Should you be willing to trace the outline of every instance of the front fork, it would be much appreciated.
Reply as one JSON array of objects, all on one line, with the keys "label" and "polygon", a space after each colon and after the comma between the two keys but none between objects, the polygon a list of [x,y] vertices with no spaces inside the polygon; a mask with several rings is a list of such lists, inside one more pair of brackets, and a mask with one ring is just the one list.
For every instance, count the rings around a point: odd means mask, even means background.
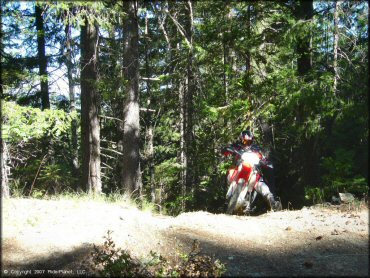
[{"label": "front fork", "polygon": [[[237,210],[242,207],[244,212],[251,211],[252,209],[252,205],[257,195],[257,191],[255,190],[255,186],[259,180],[259,175],[254,169],[248,178],[248,182],[243,179],[238,180],[238,169],[233,169],[229,171],[228,180],[230,184],[226,195],[226,199],[229,200],[229,206],[228,210]],[[234,192],[237,196],[234,196]]]},{"label": "front fork", "polygon": [[229,183],[228,190],[226,195],[226,199],[229,199],[233,194],[237,186],[238,168],[236,167],[237,168],[230,169],[228,173],[227,179],[228,185]]},{"label": "front fork", "polygon": [[247,192],[247,194],[245,198],[245,209],[243,211],[244,213],[248,213],[253,212],[255,208],[253,207],[252,206],[257,196],[257,192],[258,191],[254,190],[251,192]]}]

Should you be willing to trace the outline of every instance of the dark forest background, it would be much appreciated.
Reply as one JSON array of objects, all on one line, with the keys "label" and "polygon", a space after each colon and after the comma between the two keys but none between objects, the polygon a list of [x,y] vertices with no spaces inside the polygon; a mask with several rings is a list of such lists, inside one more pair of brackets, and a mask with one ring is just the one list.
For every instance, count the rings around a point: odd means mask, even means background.
[{"label": "dark forest background", "polygon": [[259,143],[274,164],[277,190],[284,207],[299,208],[305,204],[329,201],[339,192],[350,192],[360,198],[366,197],[368,192],[368,88],[369,82],[368,59],[368,3],[364,1],[120,1],[81,2],[53,1],[28,2],[1,1],[1,66],[2,196],[23,196],[44,197],[65,192],[76,194],[126,194],[140,202],[151,202],[163,212],[171,214],[192,210],[224,211],[226,187],[226,172],[232,161],[221,157],[220,148],[234,141],[242,130],[250,125]]}]

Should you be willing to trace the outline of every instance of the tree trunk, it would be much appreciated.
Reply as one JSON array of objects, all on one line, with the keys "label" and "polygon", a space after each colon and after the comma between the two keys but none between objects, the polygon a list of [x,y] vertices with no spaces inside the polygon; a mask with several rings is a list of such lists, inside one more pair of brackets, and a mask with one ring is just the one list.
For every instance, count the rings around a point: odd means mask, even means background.
[{"label": "tree trunk", "polygon": [[124,27],[125,40],[123,69],[126,82],[126,99],[124,103],[124,110],[123,147],[123,167],[121,173],[121,186],[124,192],[130,195],[135,191],[140,194],[141,186],[140,160],[139,149],[140,132],[139,103],[139,94],[138,85],[139,75],[138,34],[137,1],[128,1],[123,3],[123,11],[127,13],[127,18]]},{"label": "tree trunk", "polygon": [[[155,204],[156,198],[156,190],[154,182],[154,137],[153,116],[151,112],[147,112],[146,116],[148,125],[147,128],[147,157],[149,168],[149,181],[151,192],[151,202]],[[150,33],[149,20],[146,15],[145,22],[145,67],[146,77],[151,77],[150,62],[150,57],[149,53],[150,47]],[[146,82],[147,92],[148,98],[147,105],[148,110],[152,104],[153,100],[151,89],[151,84],[148,78]]]},{"label": "tree trunk", "polygon": [[47,62],[45,51],[45,41],[44,24],[42,14],[42,8],[39,4],[35,4],[35,17],[36,21],[37,39],[38,56],[39,70],[40,81],[41,93],[41,108],[42,110],[46,109],[50,109],[50,104],[48,88]]},{"label": "tree trunk", "polygon": [[185,28],[187,39],[190,43],[190,47],[188,51],[187,64],[186,95],[185,104],[186,109],[185,116],[186,114],[185,135],[186,149],[188,161],[188,169],[186,177],[186,187],[190,190],[193,196],[194,191],[193,189],[195,165],[194,164],[195,156],[194,147],[193,128],[194,106],[195,83],[194,73],[194,69],[193,38],[193,10],[191,0],[187,0],[187,8],[188,14],[186,23]]},{"label": "tree trunk", "polygon": [[[313,185],[317,183],[318,179],[318,165],[317,148],[318,144],[313,143],[319,139],[315,138],[305,138],[305,142],[301,143],[302,150],[301,148],[303,158],[302,163],[303,168],[302,173],[301,172],[304,185]],[[312,40],[311,33],[307,32],[297,38],[297,52],[298,56],[297,63],[298,74],[304,82],[310,82],[309,73],[312,68],[312,53],[311,48]],[[313,17],[313,0],[305,1],[298,2],[295,11],[296,20],[311,21]],[[300,102],[297,109],[297,117],[299,125],[303,125],[306,116],[305,113],[305,103]],[[303,197],[303,187],[299,189],[299,195]]]},{"label": "tree trunk", "polygon": [[224,98],[224,105],[227,105],[229,101],[229,82],[227,72],[228,56],[228,47],[227,47],[225,39],[224,38],[222,43],[223,45],[223,72]]},{"label": "tree trunk", "polygon": [[232,10],[228,4],[226,5],[225,6],[225,10],[226,16],[224,16],[227,28],[223,33],[223,38],[222,42],[223,46],[223,71],[224,93],[224,98],[225,100],[224,105],[227,105],[229,102],[229,93],[230,83],[232,78],[232,74],[230,74],[228,69],[230,68],[234,70],[235,68],[234,58],[235,56],[235,52],[230,46],[232,45],[231,30],[232,32],[230,25],[233,19],[233,14]]},{"label": "tree trunk", "polygon": [[96,88],[97,74],[96,68],[97,64],[97,28],[93,23],[89,23],[85,18],[85,25],[81,27],[81,138],[82,160],[82,184],[88,193],[98,194],[102,191],[101,177],[100,154],[100,129],[98,117],[98,93]]},{"label": "tree trunk", "polygon": [[336,95],[337,89],[337,85],[339,77],[338,71],[338,67],[337,62],[338,64],[338,46],[339,38],[338,23],[339,21],[338,14],[340,6],[340,1],[335,1],[334,5],[334,36],[333,55],[333,66],[334,72],[333,91],[334,95]]},{"label": "tree trunk", "polygon": [[187,16],[184,20],[184,35],[188,44],[186,66],[186,77],[179,81],[179,90],[180,114],[180,148],[181,152],[180,156],[180,160],[182,168],[181,177],[181,193],[182,195],[181,208],[184,212],[186,208],[186,204],[185,200],[190,190],[191,194],[193,194],[194,170],[194,151],[193,142],[194,144],[193,135],[193,113],[194,83],[193,60],[193,15],[193,11],[191,1],[186,2],[187,7],[183,10]]},{"label": "tree trunk", "polygon": [[[311,70],[312,66],[312,54],[311,47],[312,41],[310,32],[306,32],[298,38],[297,46],[297,50],[298,58],[297,60],[298,72],[300,76],[304,76]],[[308,21],[312,20],[313,14],[313,0],[309,0],[307,1],[300,1],[297,5],[295,11],[295,15],[297,20],[301,20]]]},{"label": "tree trunk", "polygon": [[182,166],[181,177],[181,197],[182,195],[181,204],[181,210],[185,212],[185,199],[187,191],[186,192],[186,187],[187,175],[188,165],[185,134],[186,126],[185,93],[185,89],[180,79],[179,89],[179,93],[180,113],[180,165]]},{"label": "tree trunk", "polygon": [[8,180],[9,172],[10,170],[7,164],[9,158],[8,157],[8,152],[6,144],[4,140],[0,139],[1,155],[0,160],[1,158],[1,191],[2,193],[1,194],[2,198],[8,198],[10,195],[9,185]]},{"label": "tree trunk", "polygon": [[[246,51],[246,73],[248,78],[248,82],[246,86],[247,92],[248,95],[252,94],[251,87],[252,78],[250,77],[251,73],[251,65],[252,59],[250,49],[249,51],[249,47]],[[247,13],[247,39],[250,41],[252,41],[251,32],[251,28],[252,22],[251,15],[252,5],[249,4],[248,6]]]},{"label": "tree trunk", "polygon": [[[67,72],[69,89],[70,107],[70,113],[76,113],[75,95],[74,90],[74,84],[72,70],[73,70],[72,55],[72,50],[71,43],[72,45],[71,27],[70,20],[71,19],[67,18],[67,24],[65,28],[66,42],[66,55],[65,53],[66,60]],[[71,134],[72,156],[72,161],[74,176],[78,176],[79,163],[78,158],[78,147],[77,124],[77,120],[73,117],[71,124]]]}]

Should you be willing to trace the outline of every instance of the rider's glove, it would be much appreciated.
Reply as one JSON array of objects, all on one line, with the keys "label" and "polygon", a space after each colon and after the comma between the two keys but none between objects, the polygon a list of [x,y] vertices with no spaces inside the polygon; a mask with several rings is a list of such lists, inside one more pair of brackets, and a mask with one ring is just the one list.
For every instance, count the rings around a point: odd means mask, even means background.
[{"label": "rider's glove", "polygon": [[259,162],[258,164],[254,164],[254,168],[257,172],[261,172],[261,165]]},{"label": "rider's glove", "polygon": [[259,165],[262,166],[266,166],[268,163],[266,159],[264,158],[263,158],[259,161]]},{"label": "rider's glove", "polygon": [[228,146],[229,147],[224,147],[221,149],[221,153],[226,156],[230,155],[231,153],[232,155],[232,149]]},{"label": "rider's glove", "polygon": [[264,158],[260,160],[259,165],[265,169],[266,168],[273,168],[273,166],[270,161],[269,161],[265,158]]},{"label": "rider's glove", "polygon": [[224,147],[221,149],[221,153],[224,155],[229,155],[230,153],[230,152],[227,147]]}]

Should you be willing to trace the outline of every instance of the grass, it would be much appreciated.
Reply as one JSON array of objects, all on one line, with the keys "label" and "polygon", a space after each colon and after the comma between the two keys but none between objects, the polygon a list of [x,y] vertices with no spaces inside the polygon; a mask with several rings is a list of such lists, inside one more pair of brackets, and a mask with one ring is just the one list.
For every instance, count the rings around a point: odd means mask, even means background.
[{"label": "grass", "polygon": [[368,208],[368,202],[366,198],[360,199],[355,198],[353,201],[346,203],[341,203],[336,205],[332,205],[330,202],[326,202],[318,203],[314,204],[315,207],[324,208],[336,208],[341,211],[343,212],[356,213],[360,212],[364,209]]},{"label": "grass", "polygon": [[66,190],[54,195],[44,195],[41,191],[34,190],[31,196],[25,196],[21,191],[23,190],[18,190],[19,187],[15,188],[14,187],[10,198],[17,199],[22,199],[27,198],[45,200],[57,200],[55,201],[66,200],[73,201],[76,205],[81,202],[96,202],[118,204],[124,205],[130,207],[135,207],[143,211],[154,213],[159,211],[156,205],[146,200],[133,199],[127,194],[122,194],[118,191],[107,194],[103,193],[99,194],[89,194],[85,192],[75,192],[70,190]]},{"label": "grass", "polygon": [[348,207],[347,208],[348,211],[354,211],[359,212],[362,208],[367,207],[368,207],[368,204],[366,200],[365,199],[361,200],[355,199],[347,204]]}]

